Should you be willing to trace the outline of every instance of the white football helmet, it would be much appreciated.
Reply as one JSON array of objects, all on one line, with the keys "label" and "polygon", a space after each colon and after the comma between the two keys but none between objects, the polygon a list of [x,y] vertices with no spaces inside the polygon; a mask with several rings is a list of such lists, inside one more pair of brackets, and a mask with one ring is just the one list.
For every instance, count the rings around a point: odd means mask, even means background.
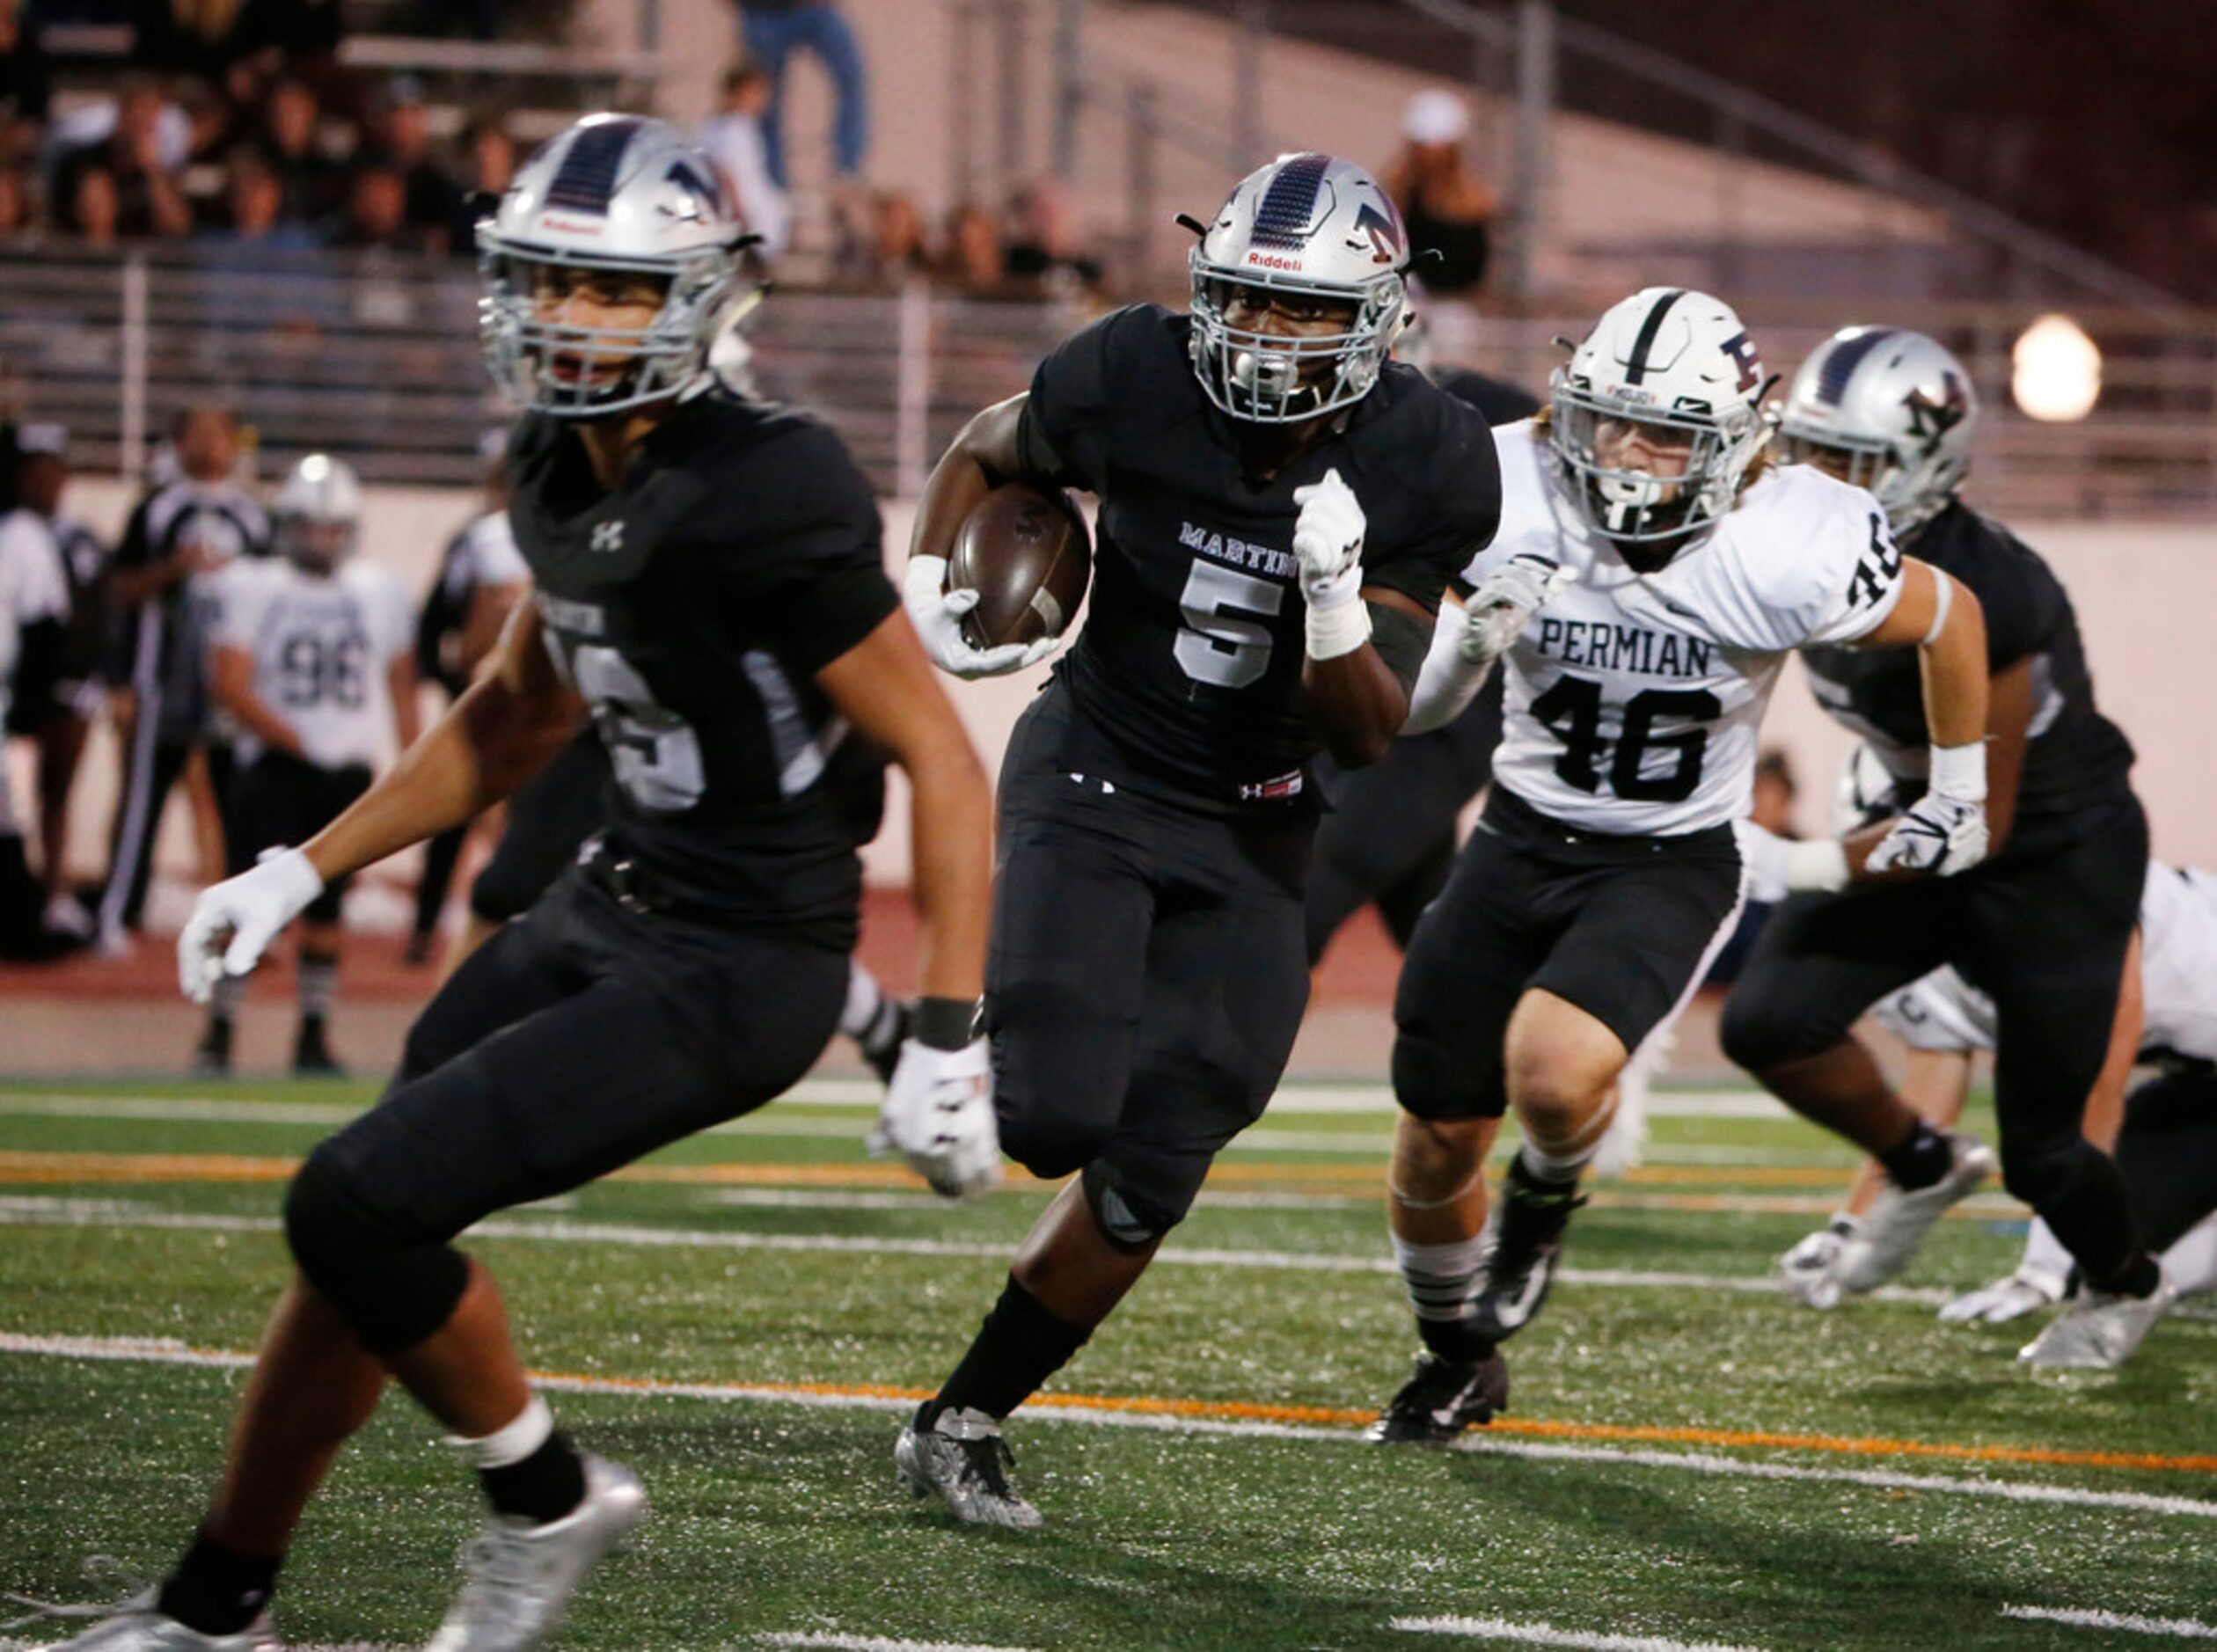
[{"label": "white football helmet", "polygon": [[1648,288],[1609,309],[1552,379],[1551,443],[1565,492],[1593,531],[1618,545],[1670,550],[1732,508],[1748,467],[1770,434],[1758,407],[1766,384],[1757,350],[1733,310],[1713,296],[1687,289]]},{"label": "white football helmet", "polygon": [[272,508],[274,546],[286,559],[311,572],[328,573],[352,553],[358,537],[362,507],[361,487],[355,473],[344,461],[325,453],[306,455],[291,468],[279,489]]},{"label": "white football helmet", "polygon": [[[713,162],[670,124],[645,117],[603,113],[584,118],[538,151],[520,170],[494,213],[477,226],[486,295],[480,303],[482,337],[493,376],[524,406],[563,417],[594,419],[677,396],[706,382],[707,354],[740,292],[739,251],[750,243]],[[643,273],[662,278],[666,287],[660,311],[643,328],[617,329],[571,325],[534,299],[535,275],[550,268]],[[615,360],[630,364],[618,378],[604,383],[589,369]]]},{"label": "white football helmet", "polygon": [[[1811,355],[1796,375],[1779,420],[1785,458],[1816,464],[1876,496],[1897,539],[1922,524],[1948,503],[1968,472],[1979,405],[1969,375],[1951,352],[1924,334],[1898,329],[1856,325],[1839,331]],[[1829,455],[1845,456],[1846,464],[1822,463]]]},{"label": "white football helmet", "polygon": [[[1369,172],[1345,160],[1319,152],[1286,155],[1241,179],[1190,254],[1193,364],[1213,405],[1234,418],[1257,423],[1297,423],[1357,402],[1374,386],[1406,310],[1407,233],[1398,209]],[[1346,303],[1350,315],[1344,331],[1299,339],[1232,326],[1225,318],[1228,301],[1240,286]]]}]

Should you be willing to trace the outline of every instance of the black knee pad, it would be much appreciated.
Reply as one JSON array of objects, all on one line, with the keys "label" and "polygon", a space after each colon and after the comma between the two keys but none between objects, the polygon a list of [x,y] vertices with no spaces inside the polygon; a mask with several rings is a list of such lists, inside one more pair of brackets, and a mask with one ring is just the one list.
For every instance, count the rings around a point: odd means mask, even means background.
[{"label": "black knee pad", "polygon": [[2023,1132],[2013,1135],[2005,1129],[2001,1139],[2001,1156],[2004,1188],[2013,1196],[2039,1210],[2067,1197],[2074,1187],[2102,1154],[2078,1135],[2032,1136],[2028,1141]]},{"label": "black knee pad", "polygon": [[1033,1174],[1043,1179],[1057,1179],[1076,1173],[1094,1157],[1108,1135],[1101,1124],[1047,1086],[1037,1083],[1010,1082],[1009,1075],[997,1073],[996,1100],[1002,1151]]},{"label": "black knee pad", "polygon": [[284,1214],[288,1243],[304,1278],[336,1309],[369,1352],[384,1356],[414,1347],[444,1326],[459,1303],[467,1283],[467,1263],[444,1239],[409,1232],[402,1224],[379,1217],[327,1144],[312,1153],[288,1188]]},{"label": "black knee pad", "polygon": [[1720,1043],[1727,1057],[1744,1071],[1755,1073],[1817,1055],[1838,1043],[1845,1030],[1826,1024],[1820,1026],[1789,1012],[1785,1005],[1767,998],[1757,982],[1743,976],[1725,1002],[1719,1021]]},{"label": "black knee pad", "polygon": [[1504,1077],[1498,1059],[1474,1069],[1460,1049],[1429,1039],[1420,1027],[1403,1027],[1396,1036],[1391,1060],[1391,1079],[1397,1104],[1418,1119],[1441,1122],[1502,1116],[1506,1107]]},{"label": "black knee pad", "polygon": [[1167,1178],[1146,1175],[1145,1166],[1121,1166],[1097,1159],[1085,1165],[1080,1186],[1100,1230],[1118,1249],[1140,1250],[1160,1239],[1185,1217],[1192,1195],[1162,1185]]}]

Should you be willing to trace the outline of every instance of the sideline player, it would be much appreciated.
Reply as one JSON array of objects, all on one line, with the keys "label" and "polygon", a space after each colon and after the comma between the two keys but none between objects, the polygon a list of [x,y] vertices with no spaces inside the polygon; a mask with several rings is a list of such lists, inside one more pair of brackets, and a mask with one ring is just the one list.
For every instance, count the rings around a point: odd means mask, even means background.
[{"label": "sideline player", "polygon": [[[483,661],[492,654],[509,615],[528,590],[529,570],[516,548],[507,509],[506,429],[495,426],[482,435],[478,451],[486,469],[479,511],[449,540],[417,622],[415,649],[419,676],[439,686],[450,703],[460,698]],[[453,876],[472,828],[467,824],[440,834],[427,844],[404,961],[415,965],[429,961]]]},{"label": "sideline player", "polygon": [[[1546,1296],[1583,1174],[1607,1128],[1627,1060],[1698,984],[1733,925],[1744,892],[1734,823],[1748,811],[1759,724],[1787,652],[1830,642],[1918,650],[1931,706],[1938,786],[1915,809],[1861,840],[1805,845],[1846,875],[1957,873],[1983,852],[1985,649],[1978,603],[1944,574],[1899,553],[1870,496],[1804,467],[1767,468],[1758,352],[1731,309],[1701,292],[1653,287],[1612,307],[1554,377],[1551,407],[1540,419],[1497,430],[1504,497],[1502,534],[1463,575],[1474,590],[1462,616],[1442,622],[1419,686],[1412,730],[1453,714],[1496,656],[1506,669],[1506,728],[1486,810],[1442,895],[1420,921],[1397,991],[1393,1078],[1400,1107],[1388,1203],[1394,1245],[1424,1345],[1413,1374],[1372,1428],[1379,1440],[1439,1442],[1491,1415],[1508,1389],[1498,1344],[1530,1322]],[[1510,1106],[1524,1129],[1488,1247],[1484,1159]]]},{"label": "sideline player", "polygon": [[[2118,1021],[2140,1034],[2115,1048],[2086,1109],[2086,1134],[2116,1157],[2143,1233],[2182,1297],[2217,1287],[2217,1165],[2205,1148],[2217,1146],[2217,877],[2150,860],[2140,909],[2140,941],[2128,966]],[[1994,1004],[1951,967],[1944,966],[1878,1002],[1871,1013],[1911,1051],[1899,1093],[1924,1118],[1941,1129],[1953,1126],[1967,1096],[1974,1054],[1995,1047]],[[1950,1301],[1939,1314],[1948,1323],[2005,1323],[2065,1300],[2074,1261],[2043,1220],[2033,1217],[2021,1262],[2009,1275]],[[1885,1182],[1884,1168],[1872,1159],[1858,1173],[1841,1213],[1787,1252],[1781,1263],[1783,1282],[1796,1299],[1820,1310],[1874,1286],[1841,1271],[1842,1254]],[[2159,1071],[2126,1097],[2125,1088],[2135,1060]]]},{"label": "sideline player", "polygon": [[920,512],[904,594],[933,656],[958,676],[990,675],[1035,662],[1054,642],[974,650],[958,629],[975,594],[946,592],[947,557],[959,524],[993,485],[1013,477],[1090,489],[1101,501],[1094,581],[1082,633],[1018,725],[1004,763],[988,1017],[1005,1145],[1035,1174],[1070,1178],[1020,1247],[1003,1291],[962,1361],[897,1440],[899,1477],[967,1522],[1028,1528],[1041,1515],[1011,1484],[1001,1422],[1073,1356],[1140,1276],[1165,1235],[1183,1218],[1218,1149],[1258,1117],[1278,1082],[1307,998],[1302,899],[1317,808],[1306,763],[1322,746],[1349,767],[1379,760],[1401,728],[1445,581],[1492,536],[1499,504],[1491,442],[1479,415],[1387,355],[1404,304],[1405,236],[1397,211],[1370,175],[1342,159],[1308,152],[1284,157],[1240,182],[1193,250],[1190,315],[1141,305],[1116,311],[1067,339],[1038,369],[1030,391],[977,414],[932,474]]},{"label": "sideline player", "polygon": [[[2146,818],[2130,786],[2131,744],[2098,710],[2069,597],[2038,555],[1955,497],[1967,468],[1978,408],[1962,364],[1931,339],[1898,329],[1857,325],[1833,335],[1798,371],[1780,422],[1789,455],[1870,487],[1904,544],[1976,593],[1988,618],[1994,849],[1983,866],[1944,886],[1811,894],[1787,903],[1764,929],[1727,1003],[1720,1029],[1726,1053],[1788,1104],[1879,1159],[1889,1183],[1840,1258],[1841,1273],[1868,1289],[1900,1271],[1938,1217],[1992,1172],[1993,1154],[1970,1138],[1934,1129],[1897,1095],[1851,1027],[1870,1005],[1943,962],[1956,965],[1995,1001],[1995,1096],[2004,1185],[2038,1212],[2081,1264],[2082,1299],[2027,1354],[2032,1365],[2113,1365],[2126,1358],[2174,1296],[2141,1240],[2116,1162],[2085,1138],[2082,1121],[2108,1054],[2121,978],[2138,919],[2149,852]],[[1828,713],[1867,738],[1905,800],[1926,787],[1927,709],[1906,662],[1826,651],[1807,658],[1813,690]]]},{"label": "sideline player", "polygon": [[492,1276],[450,1241],[487,1213],[572,1188],[779,1094],[804,1072],[836,1027],[858,919],[860,865],[845,817],[823,788],[846,723],[889,751],[911,778],[925,1001],[886,1104],[894,1140],[950,1188],[977,1184],[995,1167],[985,1046],[971,1038],[989,924],[991,800],[982,769],[883,574],[875,501],[835,435],[813,418],[724,396],[705,376],[706,352],[728,315],[743,234],[708,162],[662,121],[598,114],[574,125],[529,161],[479,234],[487,253],[486,344],[496,375],[526,409],[511,461],[516,536],[538,583],[487,673],[364,799],[309,843],[205,893],[179,944],[184,984],[203,997],[216,975],[242,973],[329,882],[474,815],[532,773],[590,712],[616,763],[615,816],[598,851],[455,974],[413,1027],[402,1068],[379,1105],[315,1150],[288,1192],[285,1229],[300,1271],[267,1332],[211,1509],[180,1566],[126,1615],[69,1644],[113,1652],[267,1652],[278,1644],[265,1606],[301,1512],[391,1377],[430,1412],[479,1473],[492,1513],[433,1652],[510,1652],[543,1644],[585,1573],[646,1513],[640,1482],[624,1467],[577,1451],[525,1382]]},{"label": "sideline player", "polygon": [[[326,454],[301,458],[282,483],[273,509],[274,558],[236,560],[214,577],[213,650],[209,669],[212,699],[237,724],[236,761],[227,810],[229,869],[235,876],[252,867],[262,851],[307,841],[369,789],[373,764],[389,736],[403,752],[419,734],[411,603],[397,574],[354,554],[360,533],[361,493],[353,469]],[[348,879],[334,876],[303,912],[296,967],[299,1015],[291,1064],[296,1076],[340,1076],[328,1042],[328,1017],[336,990],[342,939],[341,910]],[[227,975],[216,981],[195,1069],[209,1075],[230,1071],[236,1012],[245,994],[245,976]]]}]

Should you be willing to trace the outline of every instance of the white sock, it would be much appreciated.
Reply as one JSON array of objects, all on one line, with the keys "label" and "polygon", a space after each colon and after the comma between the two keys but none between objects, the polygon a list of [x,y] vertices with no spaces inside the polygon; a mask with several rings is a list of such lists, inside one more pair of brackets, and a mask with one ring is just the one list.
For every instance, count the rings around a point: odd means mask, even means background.
[{"label": "white sock", "polygon": [[859,1039],[870,1032],[885,1002],[885,997],[881,984],[872,973],[858,961],[852,961],[845,1004],[839,1022],[839,1031],[847,1036]]},{"label": "white sock", "polygon": [[2217,1289],[2217,1215],[2206,1217],[2163,1252],[2159,1259],[2166,1274],[2183,1297]]},{"label": "white sock", "polygon": [[1596,1152],[1601,1137],[1606,1134],[1605,1129],[1591,1132],[1592,1139],[1566,1151],[1553,1151],[1540,1147],[1527,1135],[1519,1150],[1518,1157],[1526,1171],[1536,1180],[1560,1184],[1576,1182]]},{"label": "white sock", "polygon": [[447,1436],[445,1443],[461,1451],[476,1469],[494,1469],[511,1466],[532,1457],[552,1436],[554,1426],[552,1412],[542,1397],[534,1393],[517,1417],[494,1433],[481,1437]]},{"label": "white sock", "polygon": [[1445,1323],[1467,1317],[1474,1283],[1482,1261],[1484,1245],[1482,1236],[1442,1244],[1416,1244],[1394,1234],[1392,1239],[1394,1255],[1417,1319]]},{"label": "white sock", "polygon": [[2045,1222],[2036,1216],[2030,1224],[2023,1254],[2020,1265],[2022,1268],[2045,1274],[2058,1281],[2067,1280],[2075,1266],[2074,1260]]}]

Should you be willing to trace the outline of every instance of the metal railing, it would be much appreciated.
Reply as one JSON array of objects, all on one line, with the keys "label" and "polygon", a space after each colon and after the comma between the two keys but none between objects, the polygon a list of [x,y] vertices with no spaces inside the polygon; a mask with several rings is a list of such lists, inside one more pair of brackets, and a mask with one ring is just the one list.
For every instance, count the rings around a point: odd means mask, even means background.
[{"label": "metal railing", "polygon": [[[477,435],[499,412],[476,343],[478,280],[467,263],[361,254],[240,259],[189,252],[184,256],[0,253],[0,352],[24,412],[71,425],[84,466],[135,475],[148,437],[186,406],[212,396],[231,402],[260,434],[267,469],[314,447],[344,453],[373,481],[462,484],[475,480]],[[1986,406],[1972,493],[2009,517],[2208,517],[2217,514],[2217,318],[2179,322],[2131,308],[2080,312],[2104,354],[2104,390],[2094,415],[2075,424],[2041,425],[2016,412],[2008,394],[2011,344],[2037,311],[2030,304],[1912,304],[1855,317],[1804,305],[1753,303],[1745,311],[1772,369],[1788,370],[1844,319],[1882,321],[1931,332],[1965,361]],[[976,409],[1026,386],[1038,359],[1087,316],[1077,303],[983,300],[918,282],[896,291],[779,290],[759,309],[748,333],[761,392],[819,411],[838,428],[880,491],[913,496],[938,454]],[[1583,332],[1591,316],[1565,311],[1436,327],[1444,349],[1468,364],[1538,391],[1562,354],[1554,339]]]}]

